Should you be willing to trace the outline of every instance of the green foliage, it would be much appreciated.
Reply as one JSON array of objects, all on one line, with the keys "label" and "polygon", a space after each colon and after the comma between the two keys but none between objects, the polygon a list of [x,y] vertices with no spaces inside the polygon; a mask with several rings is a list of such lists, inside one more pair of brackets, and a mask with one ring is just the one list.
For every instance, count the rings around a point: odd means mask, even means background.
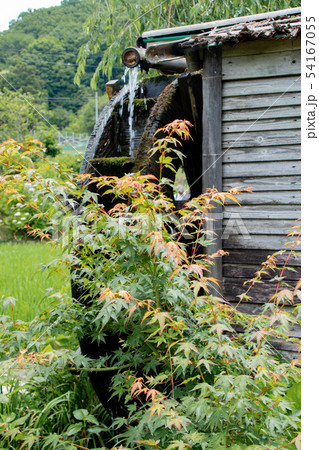
[{"label": "green foliage", "polygon": [[[25,238],[30,227],[44,229],[50,236],[54,231],[50,225],[51,215],[43,213],[48,210],[48,204],[41,204],[41,197],[43,193],[43,186],[39,181],[37,177],[22,178],[16,170],[17,165],[27,167],[30,174],[41,173],[41,177],[48,180],[53,177],[56,183],[61,179],[66,181],[79,173],[82,160],[82,154],[75,151],[71,153],[60,153],[60,149],[57,145],[56,140],[50,132],[44,137],[44,143],[37,141],[31,141],[25,145],[10,140],[6,143],[2,143],[2,149],[5,149],[9,158],[6,160],[2,159],[2,165],[0,162],[0,173],[11,173],[15,180],[14,189],[6,188],[6,184],[0,191],[0,229],[4,229],[0,236],[4,235],[6,239],[11,238],[20,239]],[[41,149],[34,148],[41,143]]]},{"label": "green foliage", "polygon": [[50,132],[52,133],[52,130],[48,122],[49,115],[45,101],[41,101],[41,96],[37,97],[41,102],[35,107],[32,102],[33,100],[31,96],[27,94],[23,94],[21,91],[13,92],[5,88],[0,94],[0,143],[12,139],[20,141],[24,141],[31,140],[36,138],[40,140]]},{"label": "green foliage", "polygon": [[[30,10],[21,14],[17,20],[11,22],[9,29],[0,33],[0,92],[6,88],[12,91],[21,90],[24,94],[29,93],[28,99],[36,103],[40,102],[40,97],[45,98],[50,111],[59,108],[54,114],[51,122],[60,128],[68,125],[74,113],[82,107],[93,94],[89,86],[90,78],[102,55],[101,51],[88,59],[88,73],[82,80],[82,87],[75,86],[73,81],[77,68],[76,58],[80,47],[85,41],[85,36],[83,32],[83,23],[94,10],[91,0],[77,0],[73,1],[64,1],[60,6]],[[99,88],[104,90],[104,80],[100,80]]]},{"label": "green foliage", "polygon": [[0,79],[0,89],[4,90],[5,88],[13,90],[17,89],[21,89],[22,92],[32,94],[37,98],[40,91],[47,98],[47,93],[45,90],[45,84],[40,75],[38,71],[33,64],[27,62],[22,59],[19,55],[14,55],[7,62],[4,67],[4,70],[1,72],[2,76]]},{"label": "green foliage", "polygon": [[[90,384],[87,374],[78,375],[70,373],[63,365],[59,367],[54,365],[45,371],[31,371],[29,367],[22,387],[17,382],[17,371],[11,369],[11,375],[6,377],[6,393],[1,395],[0,413],[1,417],[1,433],[0,442],[1,448],[56,449],[77,449],[75,442],[82,442],[82,448],[99,448],[101,444],[99,433],[107,434],[106,428],[103,424],[106,414],[99,402]],[[20,369],[29,364],[28,356],[20,358]],[[47,361],[36,358],[34,360],[35,366],[48,365]],[[77,418],[79,411],[88,411],[86,416],[81,422]],[[51,342],[58,342],[58,338],[52,337]],[[87,410],[82,410],[83,404],[86,406]],[[28,329],[26,335],[32,336]],[[85,438],[81,437],[85,434]]]},{"label": "green foliage", "polygon": [[[2,385],[6,387],[0,399],[0,442],[12,448],[43,449],[47,448],[178,449],[277,449],[281,447],[292,449],[299,445],[300,415],[294,392],[300,380],[299,360],[285,362],[273,352],[272,341],[283,338],[289,342],[297,341],[289,336],[289,325],[299,322],[299,306],[293,302],[300,296],[300,285],[293,287],[282,281],[295,245],[288,250],[285,265],[279,266],[275,255],[267,259],[262,270],[264,274],[278,273],[276,293],[264,307],[261,315],[247,315],[230,306],[223,298],[209,294],[218,281],[209,276],[209,268],[218,255],[204,255],[192,252],[180,241],[185,227],[194,240],[205,247],[211,239],[202,231],[207,215],[217,203],[237,201],[234,192],[240,196],[240,189],[222,193],[212,189],[188,202],[177,218],[173,203],[165,194],[167,183],[165,179],[139,173],[119,177],[80,176],[76,181],[69,172],[49,180],[23,163],[25,154],[13,154],[4,149],[0,157],[10,170],[0,181],[13,194],[18,173],[22,180],[36,181],[41,187],[35,205],[60,232],[62,238],[51,241],[62,253],[49,265],[52,269],[66,272],[72,265],[71,280],[82,288],[82,297],[77,299],[60,295],[60,304],[29,323],[11,322],[5,315],[1,318],[3,326],[0,331]],[[167,137],[156,140],[150,154],[158,156],[162,174],[173,168],[171,158],[181,156],[179,152],[173,153],[173,148],[189,136],[188,123],[177,120],[160,131],[168,133]],[[86,374],[91,372],[104,373],[114,401],[123,406],[124,412],[114,417],[101,408],[87,382]],[[113,341],[119,333],[118,346],[95,360],[76,352],[76,340],[88,336],[96,343]],[[98,201],[100,196],[113,199],[111,210],[103,207]],[[2,298],[4,308],[12,305],[10,298]],[[46,235],[39,229],[31,232],[42,239]],[[92,183],[99,193],[92,193],[86,188]],[[249,285],[261,281],[259,272]],[[299,240],[299,229],[292,234]]]},{"label": "green foliage", "polygon": [[57,141],[55,136],[54,136],[52,132],[46,135],[42,141],[45,149],[45,152],[46,156],[54,157],[58,155],[61,151],[60,147],[57,145]]},{"label": "green foliage", "polygon": [[[73,151],[65,154],[65,152],[60,154],[54,158],[54,162],[56,162],[61,168],[64,171],[74,172],[75,175],[79,173],[83,157],[83,155],[77,151]],[[48,169],[45,173],[45,176],[49,178],[52,177],[56,177],[57,173],[55,167],[48,165]]]},{"label": "green foliage", "polygon": [[[18,151],[26,146],[42,146],[42,152],[38,154],[33,153],[31,159],[29,158],[31,166],[37,160],[43,159],[44,154],[53,157],[57,155],[60,151],[57,140],[55,128],[51,126],[49,122],[50,116],[45,101],[34,106],[32,97],[28,94],[23,94],[22,91],[13,92],[5,88],[0,94],[0,145],[6,142],[12,153]],[[3,211],[4,201],[3,192],[0,195],[0,216]],[[29,186],[28,189],[23,188],[22,195],[28,195],[27,193],[30,188],[33,190],[35,186]],[[0,163],[0,174],[6,169]]]},{"label": "green foliage", "polygon": [[29,224],[36,228],[40,227],[43,228],[47,222],[43,216],[39,217],[36,207],[37,195],[39,191],[39,186],[37,181],[30,182],[23,179],[19,179],[17,174],[14,191],[11,192],[5,189],[1,190],[0,195],[0,226],[5,228],[11,231],[12,235],[16,240],[26,236],[25,227]]},{"label": "green foliage", "polygon": [[[96,107],[94,98],[90,98],[77,112],[71,119],[69,124],[65,130],[66,132],[85,133],[91,133],[94,127],[95,123],[96,112],[95,109]],[[108,99],[106,94],[102,95],[104,96],[99,96],[98,101],[98,114],[100,114]]]},{"label": "green foliage", "polygon": [[73,114],[68,111],[62,106],[58,106],[52,110],[51,123],[51,124],[55,126],[60,130],[61,130],[68,126],[70,122],[74,118],[74,114]]},{"label": "green foliage", "polygon": [[187,25],[252,14],[300,6],[300,0],[244,0],[217,0],[213,1],[205,0],[198,1],[188,0],[164,0],[159,2],[155,0],[141,0],[137,2],[112,0],[105,2],[101,0],[93,0],[94,6],[94,11],[86,22],[84,29],[87,35],[87,41],[81,46],[78,56],[78,67],[75,80],[78,84],[86,71],[88,64],[88,58],[98,52],[103,51],[103,56],[99,62],[92,79],[91,84],[95,88],[101,75],[111,75],[113,67],[119,64],[121,54],[126,47],[134,46],[136,40],[144,31]]}]

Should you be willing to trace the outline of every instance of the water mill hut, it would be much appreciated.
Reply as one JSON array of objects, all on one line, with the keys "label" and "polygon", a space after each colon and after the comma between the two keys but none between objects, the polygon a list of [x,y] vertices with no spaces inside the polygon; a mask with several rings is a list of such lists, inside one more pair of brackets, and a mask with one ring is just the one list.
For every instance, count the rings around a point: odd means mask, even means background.
[{"label": "water mill hut", "polygon": [[[137,39],[136,47],[124,50],[122,58],[126,66],[131,68],[131,83],[118,92],[118,82],[109,82],[107,88],[111,99],[102,112],[94,128],[82,164],[81,172],[95,172],[99,174],[119,176],[145,168],[145,172],[157,174],[154,161],[148,159],[146,153],[156,129],[176,119],[187,119],[193,124],[192,133],[193,141],[187,142],[183,148],[186,158],[184,167],[191,195],[195,196],[214,186],[221,191],[238,186],[252,186],[254,194],[245,193],[238,198],[242,206],[230,204],[216,211],[216,242],[209,251],[219,248],[229,251],[229,256],[219,259],[213,269],[214,276],[222,281],[221,295],[232,304],[237,304],[237,296],[243,292],[242,283],[251,277],[270,253],[280,250],[287,240],[287,234],[294,221],[300,217],[300,104],[301,8],[290,9],[193,25],[146,32]],[[258,312],[262,303],[268,300],[273,292],[272,284],[257,285],[250,291],[251,301],[241,303],[242,310],[252,313]],[[158,68],[160,76],[136,82],[137,69]],[[300,259],[295,257],[289,264],[295,266],[297,272],[289,272],[290,282],[299,279]],[[291,355],[295,348],[283,342],[275,344],[284,354]],[[300,337],[300,330],[296,326],[291,332]]]}]

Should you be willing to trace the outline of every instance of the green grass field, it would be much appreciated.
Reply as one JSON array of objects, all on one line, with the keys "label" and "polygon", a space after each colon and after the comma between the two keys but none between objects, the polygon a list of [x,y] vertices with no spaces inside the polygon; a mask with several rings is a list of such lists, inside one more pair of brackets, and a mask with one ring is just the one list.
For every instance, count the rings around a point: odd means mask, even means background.
[{"label": "green grass field", "polygon": [[65,144],[62,148],[62,153],[65,154],[71,154],[71,155],[79,153],[83,155],[84,155],[87,146],[87,142],[83,143],[77,144],[72,145],[70,144]]},{"label": "green grass field", "polygon": [[59,273],[51,273],[48,271],[41,272],[40,269],[43,264],[47,264],[57,256],[56,252],[52,252],[51,247],[43,243],[28,241],[20,243],[0,243],[0,298],[7,297],[14,297],[17,301],[12,311],[10,307],[4,311],[0,311],[0,314],[9,315],[15,319],[27,321],[31,320],[39,313],[58,300],[50,298],[51,294],[58,291],[70,295],[70,289],[67,277]]}]

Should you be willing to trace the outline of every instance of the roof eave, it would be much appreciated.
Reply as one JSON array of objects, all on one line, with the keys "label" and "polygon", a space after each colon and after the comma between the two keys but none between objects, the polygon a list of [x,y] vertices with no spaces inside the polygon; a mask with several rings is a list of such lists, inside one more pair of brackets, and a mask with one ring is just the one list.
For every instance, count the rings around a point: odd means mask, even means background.
[{"label": "roof eave", "polygon": [[301,14],[301,7],[275,11],[253,15],[243,16],[229,19],[217,20],[215,21],[178,27],[155,30],[144,32],[139,39],[140,41],[145,39],[175,36],[178,38],[178,36],[187,34],[188,35],[200,34],[206,31],[206,32],[210,30],[242,23],[248,23],[254,21],[259,21],[272,18],[273,19],[279,18],[285,16],[291,16]]}]

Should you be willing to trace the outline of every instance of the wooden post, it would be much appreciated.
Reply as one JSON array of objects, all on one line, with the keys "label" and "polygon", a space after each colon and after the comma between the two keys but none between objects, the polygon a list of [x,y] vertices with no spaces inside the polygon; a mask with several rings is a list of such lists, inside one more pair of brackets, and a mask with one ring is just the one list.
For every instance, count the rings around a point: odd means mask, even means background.
[{"label": "wooden post", "polygon": [[106,90],[109,100],[120,90],[120,80],[110,80],[105,84],[106,88]]},{"label": "wooden post", "polygon": [[197,49],[192,49],[186,49],[185,54],[187,65],[189,72],[192,72],[200,70],[203,68],[203,62],[201,58],[200,57],[200,51]]},{"label": "wooden post", "polygon": [[[220,46],[215,46],[206,48],[204,55],[203,76],[203,143],[202,147],[203,151],[203,193],[208,188],[215,188],[220,191],[222,190],[222,59],[221,55],[222,51]],[[214,243],[206,248],[206,253],[211,254],[222,248],[222,219],[223,209],[222,205],[215,203],[216,207],[212,210],[213,216],[217,221],[208,220],[206,230],[214,232]],[[215,265],[212,265],[209,275],[219,280],[222,284],[222,259],[219,257],[215,259]],[[216,291],[214,287],[212,294],[220,295],[221,291]]]}]

